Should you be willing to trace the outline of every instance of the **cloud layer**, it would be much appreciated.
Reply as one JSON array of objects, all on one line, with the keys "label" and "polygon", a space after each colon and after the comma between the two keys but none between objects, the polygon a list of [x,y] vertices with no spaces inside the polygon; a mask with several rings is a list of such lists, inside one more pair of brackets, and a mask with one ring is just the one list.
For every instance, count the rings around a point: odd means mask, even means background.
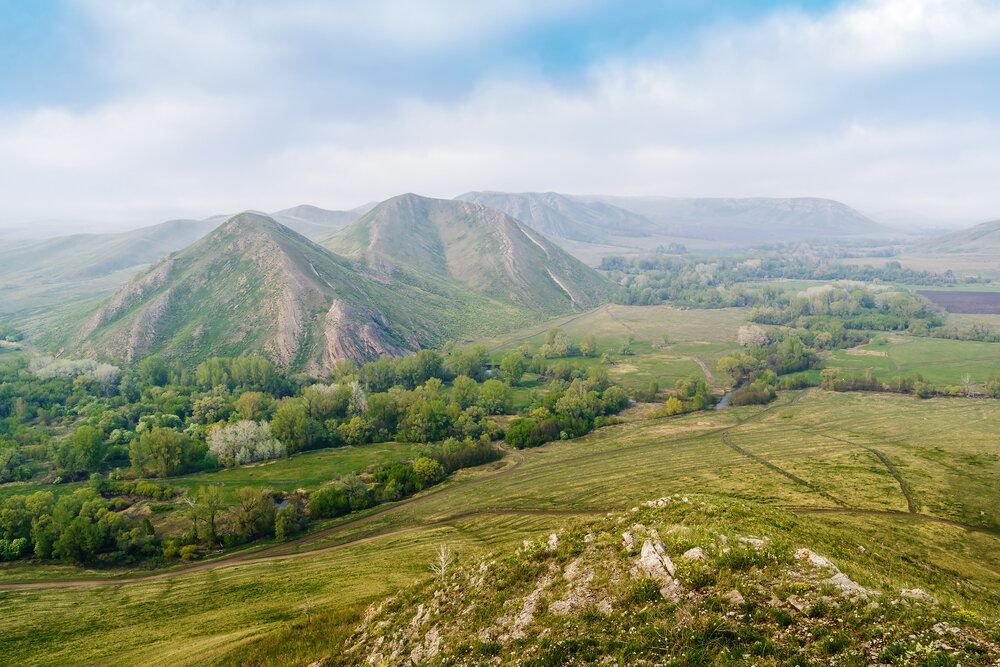
[{"label": "cloud layer", "polygon": [[0,225],[39,218],[151,222],[162,218],[255,208],[269,210],[306,202],[329,207],[349,207],[408,191],[444,197],[475,189],[687,196],[828,196],[895,222],[922,221],[965,223],[1000,216],[1000,114],[995,74],[1000,63],[1000,6],[973,0],[868,0],[820,12],[781,8],[739,22],[714,19],[680,36],[650,27],[644,39],[570,64],[546,61],[540,40],[577,39],[566,25],[602,10],[597,2],[533,3],[434,2],[415,4],[399,0],[375,3],[87,2],[74,8],[92,33],[94,48],[79,57],[96,94],[30,105],[0,104]]}]

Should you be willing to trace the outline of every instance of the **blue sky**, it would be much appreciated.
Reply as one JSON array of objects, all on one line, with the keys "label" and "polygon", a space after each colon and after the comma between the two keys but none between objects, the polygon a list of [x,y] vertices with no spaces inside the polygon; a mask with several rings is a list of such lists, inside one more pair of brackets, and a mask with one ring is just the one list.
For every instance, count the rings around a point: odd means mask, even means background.
[{"label": "blue sky", "polygon": [[272,210],[303,203],[341,209],[407,191],[444,197],[475,189],[682,196],[823,196],[840,199],[881,220],[904,225],[966,224],[1000,216],[1000,6],[978,0],[866,0],[862,2],[661,2],[577,0],[478,2],[452,0],[337,2],[78,0],[0,1],[0,229],[49,223],[79,229],[125,226],[250,208]]}]

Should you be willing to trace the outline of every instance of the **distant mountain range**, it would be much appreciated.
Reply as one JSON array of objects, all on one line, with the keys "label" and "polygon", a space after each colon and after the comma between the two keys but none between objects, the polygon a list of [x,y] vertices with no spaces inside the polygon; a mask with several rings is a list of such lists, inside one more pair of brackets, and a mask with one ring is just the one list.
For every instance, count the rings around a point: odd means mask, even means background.
[{"label": "distant mountain range", "polygon": [[910,252],[921,254],[976,254],[991,253],[996,254],[1000,249],[1000,220],[994,220],[976,225],[970,228],[960,230],[930,239],[914,245],[909,248]]},{"label": "distant mountain range", "polygon": [[191,361],[214,355],[265,354],[282,367],[321,373],[338,359],[368,360],[384,353],[398,355],[474,332],[525,323],[596,305],[610,295],[611,286],[603,277],[509,216],[481,205],[405,195],[388,200],[324,241],[326,249],[267,216],[250,212],[233,216],[203,239],[158,261],[132,279],[83,323],[68,347],[91,355],[129,360],[156,353]]},{"label": "distant mountain range", "polygon": [[564,240],[644,246],[661,242],[657,237],[670,237],[717,241],[730,246],[749,246],[782,241],[800,241],[884,233],[888,230],[847,205],[829,199],[809,198],[744,198],[738,199],[704,198],[574,196],[546,193],[471,192],[460,195],[458,199],[483,203],[503,211],[542,232]]}]

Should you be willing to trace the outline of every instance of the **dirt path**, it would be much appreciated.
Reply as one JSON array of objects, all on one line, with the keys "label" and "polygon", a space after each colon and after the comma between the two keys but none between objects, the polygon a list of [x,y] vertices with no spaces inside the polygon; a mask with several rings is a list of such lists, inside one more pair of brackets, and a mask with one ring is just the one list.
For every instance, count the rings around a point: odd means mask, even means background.
[{"label": "dirt path", "polygon": [[708,384],[712,385],[716,385],[715,379],[712,373],[709,369],[707,365],[699,358],[694,355],[689,354],[685,356],[687,356],[699,366],[705,375],[707,380]]},{"label": "dirt path", "polygon": [[823,508],[801,507],[784,507],[795,514],[851,514],[911,518],[939,523],[972,531],[995,535],[1000,535],[1000,529],[964,524],[960,522],[930,515],[892,510],[878,510],[851,508]]},{"label": "dirt path", "polygon": [[729,440],[728,433],[723,433],[721,439],[724,444],[743,456],[752,460],[784,476],[797,484],[804,486],[812,491],[829,500],[846,508],[850,506],[846,503],[813,484],[785,470],[765,459],[749,452],[734,444]]},{"label": "dirt path", "polygon": [[822,433],[815,433],[802,428],[802,432],[810,435],[814,435],[851,445],[864,449],[875,455],[897,482],[908,506],[908,513],[913,514],[917,514],[917,506],[913,499],[910,489],[893,463],[880,451],[870,446]]},{"label": "dirt path", "polygon": [[[525,463],[524,455],[517,451],[506,450],[518,458],[514,465],[492,474],[470,480],[410,499],[383,510],[323,529],[302,538],[258,550],[234,554],[202,562],[192,566],[151,575],[127,576],[116,579],[93,579],[87,580],[73,579],[1,584],[0,590],[12,588],[54,588],[87,585],[105,585],[125,584],[179,576],[186,573],[209,569],[226,567],[236,563],[245,563],[299,556],[331,550],[376,539],[394,534],[433,526],[438,524],[429,523],[370,536],[354,542],[302,551],[287,551],[291,549],[305,546],[328,536],[442,495],[511,474]],[[540,464],[532,467],[532,471],[596,458],[615,456],[625,452],[637,451],[664,446],[663,442],[654,442],[643,445],[609,450]],[[677,444],[720,434],[739,427],[785,405],[774,405],[731,425],[696,433],[673,440],[668,444]],[[516,510],[517,513],[559,514],[560,510]],[[802,394],[798,394],[787,405],[793,405]],[[457,517],[445,521],[458,521]]]}]

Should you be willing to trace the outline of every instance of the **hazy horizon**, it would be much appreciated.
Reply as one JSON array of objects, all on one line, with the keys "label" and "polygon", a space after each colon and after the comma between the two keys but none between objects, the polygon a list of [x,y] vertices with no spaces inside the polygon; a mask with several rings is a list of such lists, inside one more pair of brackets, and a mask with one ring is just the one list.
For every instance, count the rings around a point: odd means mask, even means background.
[{"label": "hazy horizon", "polygon": [[9,37],[0,48],[10,67],[0,92],[0,236],[21,229],[67,232],[140,227],[173,218],[203,218],[223,211],[274,210],[305,203],[336,210],[410,191],[445,199],[473,189],[684,197],[822,197],[840,201],[883,223],[914,228],[966,226],[1000,217],[1000,192],[996,191],[999,95],[991,79],[1000,58],[1000,6],[975,0],[868,0],[836,2],[617,3],[594,1],[475,3],[426,2],[418,10],[404,3],[209,3],[168,5],[52,0],[0,9]]}]

